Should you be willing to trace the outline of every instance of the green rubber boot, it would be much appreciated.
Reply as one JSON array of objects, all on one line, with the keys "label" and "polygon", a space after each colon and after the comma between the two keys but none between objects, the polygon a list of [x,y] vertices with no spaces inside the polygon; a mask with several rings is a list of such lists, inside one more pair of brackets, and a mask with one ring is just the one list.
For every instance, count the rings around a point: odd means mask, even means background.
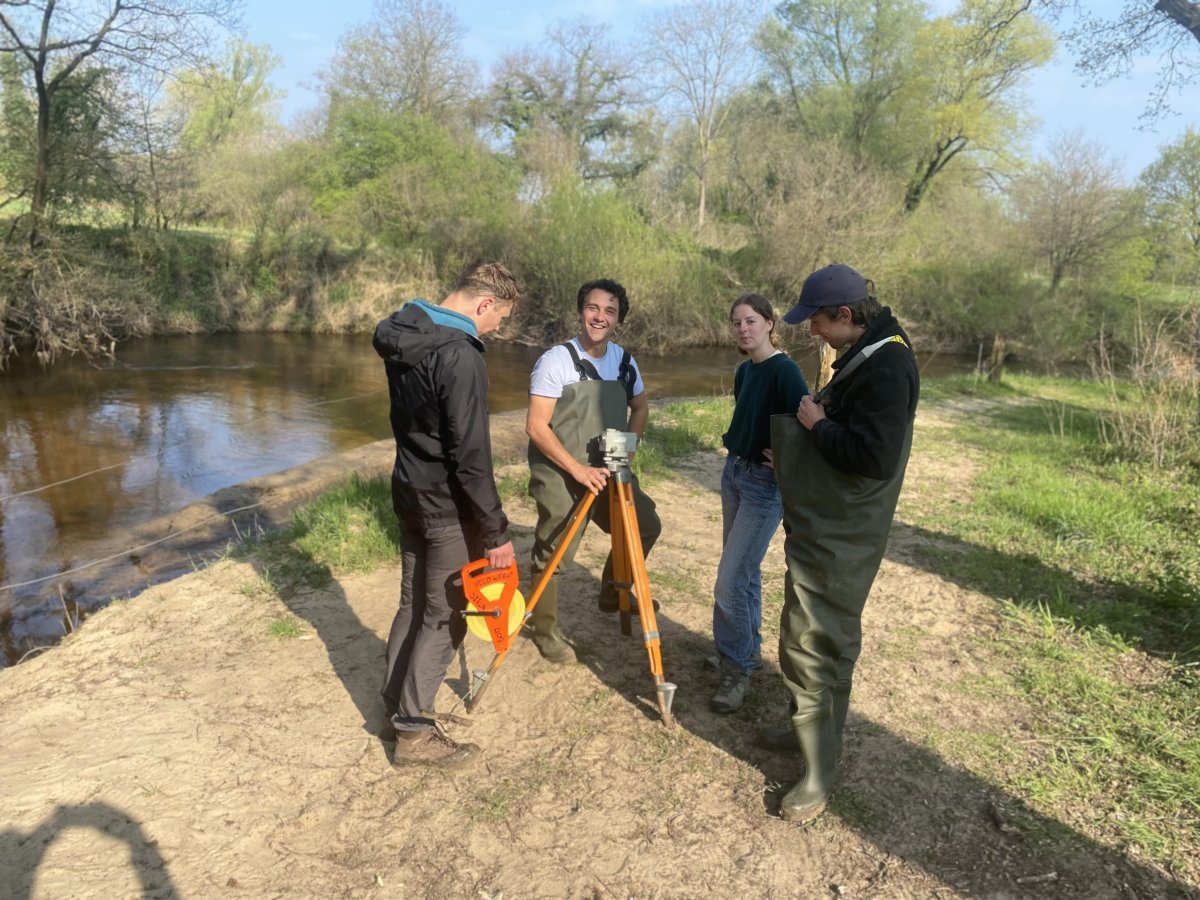
[{"label": "green rubber boot", "polygon": [[824,812],[831,795],[836,774],[838,743],[832,706],[793,716],[793,725],[806,763],[804,776],[785,796],[781,802],[780,815],[785,820],[801,824],[812,822]]},{"label": "green rubber boot", "polygon": [[[758,731],[757,745],[770,751],[797,753],[801,749],[795,729],[792,724],[767,726]],[[851,682],[844,682],[836,685],[833,690],[833,715],[837,738],[837,757],[840,763],[842,751],[844,728],[848,713],[849,701],[852,687]]]},{"label": "green rubber boot", "polygon": [[848,714],[849,703],[852,685],[850,681],[836,683],[833,689],[832,711],[836,737],[836,762],[840,766],[844,742],[843,738],[845,725]]}]

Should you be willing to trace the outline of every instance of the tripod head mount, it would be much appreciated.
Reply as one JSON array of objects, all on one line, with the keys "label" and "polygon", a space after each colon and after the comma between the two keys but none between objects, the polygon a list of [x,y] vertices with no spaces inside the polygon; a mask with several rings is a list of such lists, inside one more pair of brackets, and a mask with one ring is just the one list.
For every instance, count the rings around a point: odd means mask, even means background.
[{"label": "tripod head mount", "polygon": [[611,428],[605,430],[598,438],[598,443],[606,468],[611,472],[615,474],[629,469],[629,455],[636,451],[639,436],[631,432],[624,432]]}]

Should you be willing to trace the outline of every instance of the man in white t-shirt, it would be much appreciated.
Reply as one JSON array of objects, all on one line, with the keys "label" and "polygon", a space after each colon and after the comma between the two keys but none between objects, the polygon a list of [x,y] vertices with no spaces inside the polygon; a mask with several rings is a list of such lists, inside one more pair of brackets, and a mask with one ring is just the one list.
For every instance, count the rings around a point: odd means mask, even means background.
[{"label": "man in white t-shirt", "polygon": [[[581,326],[578,336],[545,352],[532,371],[526,431],[529,437],[530,493],[537,504],[539,513],[531,559],[531,577],[536,582],[565,532],[571,512],[586,490],[598,495],[605,487],[609,475],[598,450],[598,437],[609,427],[642,435],[648,419],[648,404],[640,372],[631,355],[610,339],[617,326],[624,321],[630,305],[624,288],[615,281],[603,279],[583,284],[576,297]],[[565,664],[576,657],[558,627],[558,573],[549,580],[532,616],[533,639],[544,659]],[[648,555],[662,528],[653,503],[633,479],[633,496],[644,553]],[[612,613],[618,610],[618,594],[612,582],[611,554],[604,569],[598,607]],[[591,517],[606,533],[610,532],[609,507],[606,496],[593,504]],[[562,558],[559,570],[572,562],[585,529],[581,527]]]}]

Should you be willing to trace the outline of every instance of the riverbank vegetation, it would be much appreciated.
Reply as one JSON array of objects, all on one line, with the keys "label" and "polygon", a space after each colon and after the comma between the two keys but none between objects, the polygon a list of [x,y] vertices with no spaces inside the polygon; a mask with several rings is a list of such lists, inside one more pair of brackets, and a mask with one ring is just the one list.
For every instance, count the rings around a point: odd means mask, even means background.
[{"label": "riverbank vegetation", "polygon": [[783,304],[810,270],[834,260],[852,262],[872,277],[927,352],[979,350],[996,373],[1011,351],[1051,364],[1094,357],[1101,342],[1117,361],[1136,340],[1138,323],[1155,326],[1196,303],[1200,250],[1196,232],[1200,137],[1191,129],[1130,185],[1103,148],[1064,133],[1043,157],[1031,158],[1021,90],[1053,54],[1052,3],[966,1],[940,15],[918,1],[784,3],[769,11],[747,0],[694,0],[649,15],[640,46],[616,48],[595,20],[553,25],[537,46],[510,48],[486,78],[465,60],[462,24],[441,0],[377,0],[372,19],[340,37],[337,54],[321,77],[321,105],[286,129],[275,117],[271,48],[220,38],[237,7],[231,0],[191,0],[141,16],[114,5],[115,30],[60,16],[52,4],[8,8],[0,57],[0,361],[15,352],[101,354],[134,335],[217,330],[363,331],[409,296],[439,297],[465,260],[482,255],[504,258],[525,281],[529,295],[508,336],[541,344],[569,333],[576,285],[603,273],[630,286],[635,308],[623,340],[645,353],[718,340],[730,298],[747,289],[763,290]]},{"label": "riverbank vegetation", "polygon": [[[978,619],[951,655],[968,655],[972,665],[953,669],[936,688],[942,710],[910,708],[926,746],[951,764],[997,786],[1029,808],[993,810],[997,826],[1040,843],[1058,839],[1046,822],[1062,823],[1064,836],[1073,830],[1194,878],[1199,870],[1200,776],[1200,474],[1196,466],[1200,434],[1178,432],[1164,455],[1122,446],[1110,439],[1112,424],[1127,414],[1137,388],[1126,381],[1116,395],[1105,382],[1010,375],[1001,387],[968,377],[926,383],[912,471],[895,528],[910,563],[982,598]],[[330,574],[364,571],[394,559],[396,538],[386,479],[355,480],[297,514],[291,528],[267,537],[249,551],[260,555],[277,591],[324,582]],[[715,454],[733,406],[728,397],[671,403],[654,413],[638,460],[644,480],[663,492],[679,488],[681,463],[695,465],[697,455]],[[948,654],[944,638],[898,621],[879,637],[881,655],[898,659]],[[960,731],[949,724],[956,696],[965,704],[984,697],[1004,713]],[[504,461],[506,502],[518,502],[523,491],[520,461]],[[767,577],[766,620],[780,610],[779,578]],[[886,816],[887,811],[834,806],[844,816]],[[947,491],[939,473],[956,472],[955,490]],[[686,595],[704,596],[710,586],[689,584]],[[651,580],[679,578],[651,567]],[[871,603],[888,604],[878,590]]]}]

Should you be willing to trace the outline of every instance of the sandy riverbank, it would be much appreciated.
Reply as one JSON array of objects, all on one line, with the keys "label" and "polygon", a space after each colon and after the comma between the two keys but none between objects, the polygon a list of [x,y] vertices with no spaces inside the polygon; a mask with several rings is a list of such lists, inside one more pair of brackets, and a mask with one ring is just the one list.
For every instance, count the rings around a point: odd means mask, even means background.
[{"label": "sandy riverbank", "polygon": [[[382,650],[398,593],[398,566],[334,581],[321,590],[270,591],[253,562],[222,562],[102,610],[64,644],[0,675],[0,897],[790,897],[1185,897],[1193,890],[1041,814],[927,748],[927,728],[991,728],[1019,739],[1022,711],[945,687],[979,670],[969,647],[995,630],[994,605],[920,564],[921,531],[904,525],[906,512],[966,486],[969,460],[951,472],[926,463],[920,445],[938,438],[938,414],[924,414],[891,548],[867,609],[866,641],[849,724],[846,771],[831,812],[812,828],[795,828],[776,817],[777,789],[795,779],[798,761],[756,749],[753,732],[782,714],[785,694],[771,668],[742,712],[722,718],[707,710],[716,677],[702,671],[711,621],[710,591],[719,550],[719,455],[699,454],[651,489],[666,527],[650,563],[668,677],[679,685],[673,730],[659,722],[643,647],[595,609],[597,581],[607,542],[591,533],[563,591],[564,628],[580,654],[577,666],[553,667],[521,639],[470,724],[454,733],[485,748],[482,762],[456,775],[390,768],[390,746],[377,739]],[[491,648],[471,639],[451,668],[438,708],[458,711],[470,669],[487,665]],[[774,660],[783,535],[777,536],[766,561],[765,653]],[[536,513],[528,501],[509,505],[523,563]],[[519,424],[496,417],[497,454],[519,459]],[[282,619],[298,624],[298,637],[276,639],[269,626]]]}]

